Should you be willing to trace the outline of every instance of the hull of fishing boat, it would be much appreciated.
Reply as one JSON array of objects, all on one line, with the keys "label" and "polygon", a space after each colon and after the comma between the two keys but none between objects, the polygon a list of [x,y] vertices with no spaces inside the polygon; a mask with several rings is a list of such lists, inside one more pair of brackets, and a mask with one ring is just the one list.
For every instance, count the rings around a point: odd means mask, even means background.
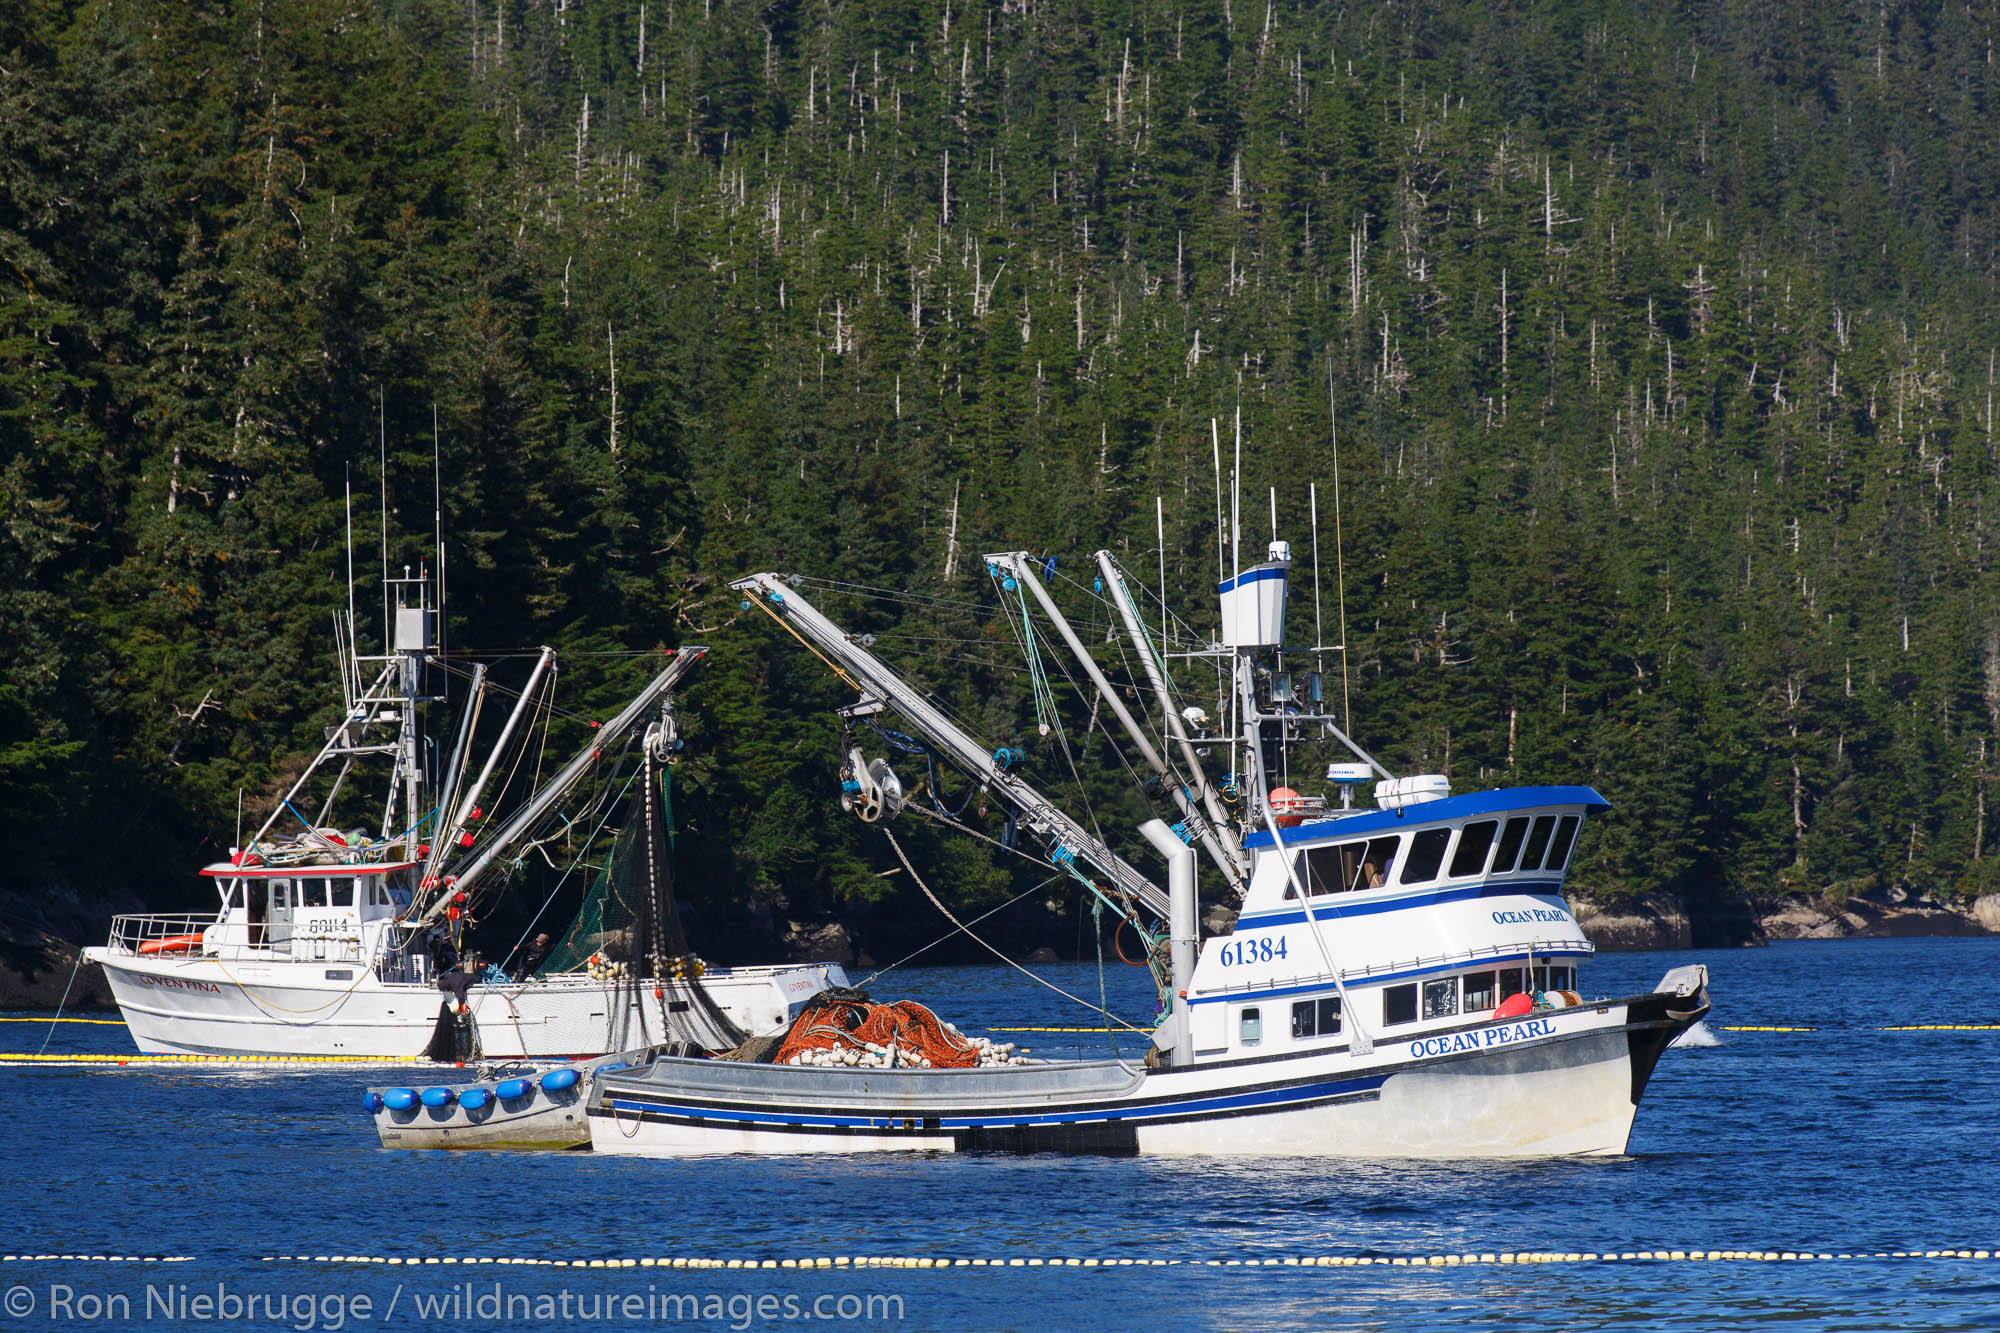
[{"label": "hull of fishing boat", "polygon": [[1616,1154],[1625,1150],[1640,1096],[1662,1048],[1707,1010],[1706,996],[1663,993],[1432,1032],[1358,1053],[1345,1047],[1155,1070],[1112,1062],[1064,1062],[973,1070],[851,1070],[666,1059],[598,1079],[586,1108],[595,1151],[640,1156],[896,1151],[982,1151],[1456,1158]]},{"label": "hull of fishing boat", "polygon": [[[432,983],[380,981],[366,966],[280,958],[179,956],[148,957],[95,947],[85,954],[101,964],[136,1045],[142,1053],[410,1058],[423,1054],[432,1039],[444,997]],[[473,987],[468,996],[482,1054],[489,1058],[559,1058],[599,1055],[670,1039],[651,984],[563,974],[520,985]],[[783,1029],[813,993],[846,980],[837,967],[815,966],[717,970],[704,977],[703,986],[738,1026],[755,1034]]]}]

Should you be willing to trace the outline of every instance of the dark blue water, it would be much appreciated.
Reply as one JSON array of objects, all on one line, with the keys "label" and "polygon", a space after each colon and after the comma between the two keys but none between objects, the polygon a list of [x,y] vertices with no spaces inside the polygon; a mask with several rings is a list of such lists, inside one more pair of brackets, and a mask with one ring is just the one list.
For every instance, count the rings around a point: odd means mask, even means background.
[{"label": "dark blue water", "polygon": [[[1713,974],[1715,1044],[1669,1050],[1651,1086],[1626,1158],[1506,1164],[1260,1160],[878,1157],[650,1162],[565,1154],[451,1154],[380,1150],[358,1104],[365,1074],[6,1068],[0,1074],[13,1133],[0,1180],[10,1204],[0,1228],[0,1327],[770,1328],[811,1322],[860,1329],[1741,1329],[2000,1329],[2000,1258],[1867,1258],[1881,1251],[1987,1250],[2000,1246],[2000,1031],[1884,1031],[1898,1024],[2000,1024],[2000,938],[1787,944],[1743,953],[1605,955],[1585,975],[1594,994],[1645,991],[1671,965],[1702,960]],[[877,998],[917,997],[964,1026],[1077,1023],[1068,1003],[998,967],[906,972],[872,985]],[[681,1256],[758,1260],[824,1256],[1184,1260],[1175,1267],[957,1267],[946,1270],[681,1270],[422,1264],[425,1258],[634,1259]],[[1796,1251],[1857,1257],[1773,1262],[1656,1260],[1321,1268],[1242,1265],[1299,1256],[1409,1256],[1646,1250]],[[50,1051],[126,1051],[122,1028],[62,1024]],[[1144,975],[1119,968],[1104,978],[1114,1009],[1145,1021]],[[1003,1034],[1049,1054],[1102,1051],[1102,1035]],[[1039,973],[1094,999],[1097,970],[1063,965]],[[7,1022],[0,1047],[34,1051],[47,1026]],[[175,1264],[17,1257],[47,1254],[185,1257]],[[282,1258],[315,1255],[405,1257],[420,1266]],[[437,1309],[466,1280],[485,1307]],[[204,1293],[224,1298],[215,1311],[159,1303]],[[1747,1026],[1814,1027],[1812,1032],[1728,1032]],[[228,1298],[265,1302],[232,1320]],[[676,1312],[667,1295],[714,1299]]]}]

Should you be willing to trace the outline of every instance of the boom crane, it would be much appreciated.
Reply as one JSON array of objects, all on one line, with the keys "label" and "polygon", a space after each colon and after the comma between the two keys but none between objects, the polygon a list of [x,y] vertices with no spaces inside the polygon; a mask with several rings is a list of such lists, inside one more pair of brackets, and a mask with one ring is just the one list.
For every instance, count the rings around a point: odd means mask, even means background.
[{"label": "boom crane", "polygon": [[1083,861],[1096,869],[1120,895],[1139,904],[1164,921],[1171,911],[1167,894],[1019,776],[1004,755],[979,743],[813,605],[805,596],[776,573],[756,573],[730,584],[840,671],[863,695],[858,711],[871,705],[891,707],[924,737],[1016,811],[1021,825],[1048,847],[1051,862]]}]

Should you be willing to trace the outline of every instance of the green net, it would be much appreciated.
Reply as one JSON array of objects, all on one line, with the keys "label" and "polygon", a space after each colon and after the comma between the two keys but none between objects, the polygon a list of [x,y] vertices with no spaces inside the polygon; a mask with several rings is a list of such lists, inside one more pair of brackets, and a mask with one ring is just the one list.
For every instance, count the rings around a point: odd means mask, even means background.
[{"label": "green net", "polygon": [[552,945],[549,955],[538,971],[544,973],[587,971],[594,956],[610,963],[623,963],[627,971],[637,972],[646,955],[638,926],[644,914],[645,887],[642,877],[631,874],[636,849],[643,850],[643,841],[637,828],[629,827],[618,834],[611,851],[585,893],[579,909],[563,936]]}]

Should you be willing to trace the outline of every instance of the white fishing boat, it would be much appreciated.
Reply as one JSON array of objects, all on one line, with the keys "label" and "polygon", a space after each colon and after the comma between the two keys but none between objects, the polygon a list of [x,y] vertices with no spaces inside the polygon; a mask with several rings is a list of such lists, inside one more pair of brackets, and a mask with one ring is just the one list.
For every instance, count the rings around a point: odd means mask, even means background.
[{"label": "white fishing boat", "polygon": [[[568,765],[500,820],[486,820],[502,761],[521,755],[554,682],[554,650],[545,648],[478,772],[471,765],[480,709],[496,693],[483,664],[470,668],[454,749],[440,772],[421,728],[427,710],[446,701],[427,682],[445,671],[426,573],[386,580],[397,598],[385,655],[359,654],[351,606],[342,634],[345,711],[322,749],[246,845],[199,872],[219,899],[212,910],[190,915],[121,915],[113,919],[108,944],[84,951],[104,972],[140,1052],[453,1059],[597,1056],[677,1039],[726,1044],[784,1028],[813,994],[846,978],[830,965],[713,968],[647,934],[662,910],[659,884],[648,885],[638,922],[564,941],[585,965],[509,975],[489,966],[447,975],[453,959],[471,950],[465,929],[491,878],[523,842],[548,841],[544,826],[562,823],[562,806],[587,778],[602,778],[621,738],[646,722],[643,819],[658,823],[657,781],[675,744],[671,691],[707,650],[684,645],[616,717],[603,724]],[[351,777],[368,764],[388,766],[388,779],[369,805],[372,827],[344,827],[338,816],[357,796]]]},{"label": "white fishing boat", "polygon": [[[1038,564],[1019,552],[987,556],[1003,604],[1032,661],[1050,625],[1129,737],[1180,820],[1150,819],[1140,831],[1166,863],[1165,891],[1026,783],[1021,750],[982,744],[808,601],[800,580],[759,573],[733,585],[860,688],[843,751],[843,801],[866,820],[885,822],[909,803],[886,758],[865,763],[853,729],[891,713],[920,738],[905,748],[955,765],[1010,814],[1010,827],[1140,932],[1160,984],[1161,1007],[1144,1060],[977,1060],[963,1039],[864,1041],[808,1016],[772,1064],[668,1057],[596,1078],[585,1107],[595,1151],[638,1155],[979,1150],[1444,1157],[1616,1154],[1625,1151],[1641,1096],[1664,1048],[1709,1010],[1705,968],[1675,967],[1650,994],[1583,999],[1592,948],[1563,898],[1565,874],[1588,819],[1609,807],[1589,786],[1537,786],[1454,793],[1442,774],[1393,775],[1346,735],[1313,674],[1283,654],[1290,550],[1274,539],[1266,561],[1222,578],[1220,630],[1203,654],[1226,666],[1217,715],[1237,722],[1213,731],[1173,687],[1164,625],[1148,627],[1124,573],[1107,551],[1095,557],[1102,591],[1158,705],[1150,727],[1133,716],[1044,587]],[[1228,934],[1198,940],[1197,847],[1206,853],[1239,912]],[[1203,752],[1225,755],[1231,775],[1213,783],[1203,774]],[[1341,756],[1299,776],[1319,743]],[[1306,798],[1295,789],[1320,781],[1328,794]],[[1372,783],[1373,808],[1352,799]]]}]

